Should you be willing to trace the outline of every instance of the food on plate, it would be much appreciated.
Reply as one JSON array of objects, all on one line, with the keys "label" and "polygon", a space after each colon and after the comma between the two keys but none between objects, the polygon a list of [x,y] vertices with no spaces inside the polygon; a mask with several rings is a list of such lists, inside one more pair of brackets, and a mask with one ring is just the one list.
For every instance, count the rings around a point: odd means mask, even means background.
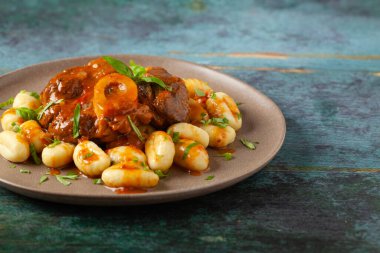
[{"label": "food on plate", "polygon": [[[2,103],[3,107],[13,105],[4,111],[1,118],[0,153],[4,158],[12,162],[24,162],[30,157],[38,164],[42,163],[52,170],[67,168],[74,163],[77,169],[85,176],[95,178],[96,184],[102,183],[113,188],[123,187],[148,188],[155,187],[161,179],[167,177],[173,165],[189,171],[203,172],[208,170],[210,159],[207,148],[224,148],[235,141],[236,133],[242,126],[241,112],[233,99],[224,92],[214,91],[208,83],[195,78],[185,79],[171,74],[163,67],[145,67],[137,64],[131,60],[128,65],[108,55],[94,60],[83,66],[73,67],[62,71],[52,78],[41,92],[21,91],[14,98]],[[78,179],[77,175],[56,176],[59,181],[65,185],[70,185],[69,180]],[[231,160],[232,154],[228,153],[226,160]]]}]

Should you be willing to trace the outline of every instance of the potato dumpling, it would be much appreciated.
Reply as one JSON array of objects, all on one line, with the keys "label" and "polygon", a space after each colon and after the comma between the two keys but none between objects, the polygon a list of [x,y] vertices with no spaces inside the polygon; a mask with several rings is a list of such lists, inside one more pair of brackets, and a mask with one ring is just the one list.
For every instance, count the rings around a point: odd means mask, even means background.
[{"label": "potato dumpling", "polygon": [[242,120],[240,111],[234,100],[226,94],[222,92],[215,92],[214,95],[207,99],[206,104],[207,110],[212,117],[219,118],[226,118],[228,121],[228,123],[233,129],[238,130],[242,127]]},{"label": "potato dumpling", "polygon": [[200,127],[206,131],[209,136],[209,146],[219,148],[225,147],[226,146],[234,141],[236,137],[236,133],[234,129],[232,127],[228,126],[224,128],[212,125],[205,125]]},{"label": "potato dumpling", "polygon": [[22,91],[21,91],[15,96],[13,104],[13,107],[16,108],[24,107],[35,110],[36,109],[41,106],[41,102],[40,101],[37,97],[38,97],[38,94],[30,92],[24,90]]},{"label": "potato dumpling", "polygon": [[178,133],[180,139],[188,139],[193,140],[201,144],[206,148],[208,146],[209,142],[209,136],[206,131],[198,127],[188,123],[176,123],[168,128],[168,132],[172,135],[175,133]]},{"label": "potato dumpling", "polygon": [[110,149],[109,148],[106,152],[109,156],[111,159],[112,164],[115,164],[128,161],[141,162],[146,163],[147,161],[146,155],[145,155],[143,151],[133,146],[120,146]]},{"label": "potato dumpling", "polygon": [[1,125],[3,130],[8,130],[13,131],[14,127],[14,124],[19,125],[23,123],[24,121],[22,117],[16,113],[16,109],[15,108],[11,108],[9,109],[8,109],[2,114],[1,119]]},{"label": "potato dumpling", "polygon": [[0,133],[0,153],[3,157],[9,161],[14,162],[22,162],[26,161],[29,157],[30,153],[29,144],[27,140],[24,136],[19,133],[16,133],[12,131],[4,131]]},{"label": "potato dumpling", "polygon": [[209,157],[207,151],[203,145],[192,140],[184,139],[180,139],[175,145],[175,153],[174,162],[178,165],[186,169],[194,171],[202,171],[207,170],[209,163]]},{"label": "potato dumpling", "polygon": [[43,149],[42,154],[42,161],[45,166],[52,168],[60,168],[64,167],[69,164],[73,161],[73,155],[75,146],[73,144],[62,142],[57,143],[59,144],[54,144],[49,145]]},{"label": "potato dumpling", "polygon": [[21,130],[21,134],[23,134],[29,142],[29,143],[33,144],[35,148],[38,153],[41,153],[45,146],[46,147],[50,142],[50,135],[43,131],[40,125],[34,120],[28,120],[20,125]]},{"label": "potato dumpling", "polygon": [[109,167],[111,163],[110,157],[99,147],[95,143],[91,141],[82,141],[75,147],[73,155],[73,159],[75,164],[78,169],[86,175],[90,177],[99,177],[105,169]]},{"label": "potato dumpling", "polygon": [[201,95],[206,96],[209,94],[211,94],[213,91],[209,85],[205,82],[201,80],[192,78],[188,78],[190,79],[183,79],[188,92],[190,98],[194,98]]},{"label": "potato dumpling", "polygon": [[175,151],[174,144],[170,135],[162,131],[156,131],[151,134],[145,144],[145,151],[147,158],[149,167],[153,170],[160,170],[164,172],[168,171],[171,166],[173,162]]},{"label": "potato dumpling", "polygon": [[159,177],[152,171],[148,169],[143,169],[131,161],[127,162],[119,163],[110,167],[103,171],[102,176],[102,180],[104,184],[110,187],[125,187],[148,188],[155,187],[159,181]]}]

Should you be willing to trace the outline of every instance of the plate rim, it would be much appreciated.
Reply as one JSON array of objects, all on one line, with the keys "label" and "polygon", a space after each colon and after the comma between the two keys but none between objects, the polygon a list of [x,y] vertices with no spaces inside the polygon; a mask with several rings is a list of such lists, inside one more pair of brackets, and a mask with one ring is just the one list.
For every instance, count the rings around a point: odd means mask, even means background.
[{"label": "plate rim", "polygon": [[[268,153],[263,159],[263,164],[252,170],[232,179],[224,179],[208,186],[200,186],[189,189],[173,189],[162,192],[149,192],[149,194],[117,194],[110,196],[78,194],[72,195],[63,192],[55,193],[49,192],[32,188],[12,182],[0,178],[0,186],[13,192],[36,199],[58,203],[81,205],[106,206],[135,205],[145,205],[170,202],[192,198],[209,194],[229,187],[245,179],[258,172],[268,164],[276,155],[280,150],[283,145],[286,135],[286,120],[279,106],[269,97],[259,90],[245,82],[235,77],[213,69],[203,65],[188,61],[164,56],[135,54],[104,54],[100,55],[90,55],[64,58],[41,62],[17,69],[0,75],[0,84],[2,79],[7,77],[29,69],[41,67],[45,65],[53,64],[67,61],[88,60],[107,55],[114,57],[145,57],[184,63],[197,68],[206,69],[210,71],[234,80],[242,85],[246,88],[250,89],[262,97],[271,104],[276,112],[280,116],[281,124],[281,138],[271,153]],[[86,203],[79,203],[82,199],[86,199]],[[134,202],[127,202],[132,199]],[[67,196],[70,199],[66,201]],[[157,197],[162,196],[162,198]]]}]

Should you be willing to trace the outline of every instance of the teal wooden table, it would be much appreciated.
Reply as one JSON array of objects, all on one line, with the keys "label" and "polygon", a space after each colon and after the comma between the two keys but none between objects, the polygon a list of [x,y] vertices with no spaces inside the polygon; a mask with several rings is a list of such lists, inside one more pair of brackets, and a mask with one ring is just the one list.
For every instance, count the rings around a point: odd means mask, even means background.
[{"label": "teal wooden table", "polygon": [[189,1],[12,1],[0,0],[0,72],[4,73],[32,64],[54,59],[73,56],[124,53],[159,55],[189,60],[226,73],[241,79],[266,93],[282,108],[286,118],[288,131],[284,146],[276,158],[261,172],[231,188],[202,197],[181,202],[141,207],[84,207],[55,204],[33,200],[0,188],[0,252],[130,252],[380,252],[380,4],[377,0],[359,1],[354,0],[318,1],[289,0]]}]

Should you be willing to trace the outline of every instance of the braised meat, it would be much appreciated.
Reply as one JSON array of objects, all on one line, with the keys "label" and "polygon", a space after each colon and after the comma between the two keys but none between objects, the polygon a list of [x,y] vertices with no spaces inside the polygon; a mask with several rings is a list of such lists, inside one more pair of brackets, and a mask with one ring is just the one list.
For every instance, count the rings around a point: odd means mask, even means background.
[{"label": "braised meat", "polygon": [[[161,79],[165,84],[172,87],[172,91],[164,90],[156,84],[142,82],[137,84],[137,97],[135,102],[131,97],[131,92],[124,82],[117,81],[120,75],[104,59],[100,58],[89,62],[86,66],[70,68],[60,73],[51,79],[41,94],[41,101],[45,107],[49,102],[64,99],[62,103],[53,104],[43,114],[40,123],[44,127],[58,139],[73,143],[78,142],[73,136],[73,121],[74,111],[77,104],[81,105],[79,133],[82,137],[112,146],[116,143],[142,145],[129,125],[128,115],[137,127],[150,124],[158,128],[162,128],[177,122],[187,122],[189,111],[187,90],[182,79],[171,75],[165,69],[158,67],[147,68],[146,76],[154,76]],[[101,90],[99,96],[98,85],[102,86],[98,80],[111,79]],[[104,100],[99,102],[99,97]]]}]

